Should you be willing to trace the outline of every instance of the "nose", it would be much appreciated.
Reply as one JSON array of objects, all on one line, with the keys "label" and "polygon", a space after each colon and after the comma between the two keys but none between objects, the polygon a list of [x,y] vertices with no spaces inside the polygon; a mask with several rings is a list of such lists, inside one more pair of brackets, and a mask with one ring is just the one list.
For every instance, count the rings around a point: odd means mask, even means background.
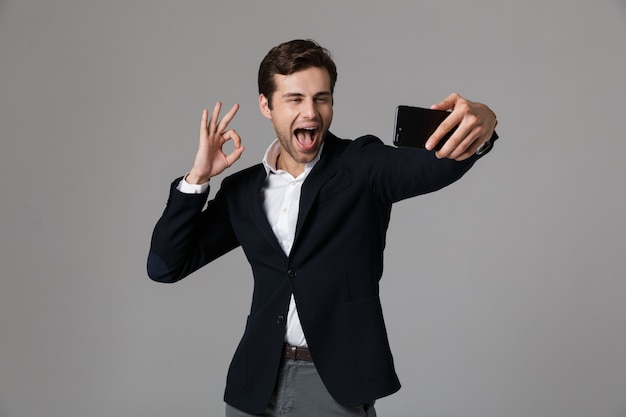
[{"label": "nose", "polygon": [[313,100],[304,100],[302,109],[301,113],[304,118],[311,119],[315,118],[316,112],[315,101]]}]

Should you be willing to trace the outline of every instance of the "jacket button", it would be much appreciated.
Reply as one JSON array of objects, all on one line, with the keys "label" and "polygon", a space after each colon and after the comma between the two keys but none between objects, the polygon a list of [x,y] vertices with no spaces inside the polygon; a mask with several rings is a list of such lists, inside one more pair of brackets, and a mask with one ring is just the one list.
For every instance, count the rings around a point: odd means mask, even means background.
[{"label": "jacket button", "polygon": [[277,323],[279,324],[283,324],[285,321],[285,317],[283,315],[279,315],[276,320]]},{"label": "jacket button", "polygon": [[292,269],[289,269],[287,272],[289,277],[291,278],[295,278],[297,275],[296,270]]}]

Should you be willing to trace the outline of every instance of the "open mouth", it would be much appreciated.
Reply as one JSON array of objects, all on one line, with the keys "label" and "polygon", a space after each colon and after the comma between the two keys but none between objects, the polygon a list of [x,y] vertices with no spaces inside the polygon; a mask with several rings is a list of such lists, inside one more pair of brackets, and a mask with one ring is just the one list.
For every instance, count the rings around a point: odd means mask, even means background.
[{"label": "open mouth", "polygon": [[294,134],[296,139],[302,150],[310,150],[314,147],[317,140],[318,134],[318,128],[314,127],[309,127],[305,128],[299,128],[295,129]]}]

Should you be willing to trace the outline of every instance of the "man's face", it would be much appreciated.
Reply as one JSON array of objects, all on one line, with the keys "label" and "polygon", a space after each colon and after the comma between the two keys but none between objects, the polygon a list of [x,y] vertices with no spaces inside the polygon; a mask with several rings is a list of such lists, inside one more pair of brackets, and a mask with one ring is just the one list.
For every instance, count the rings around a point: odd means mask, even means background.
[{"label": "man's face", "polygon": [[276,89],[272,96],[272,106],[270,110],[268,101],[264,94],[260,96],[259,102],[261,110],[264,116],[271,120],[281,146],[281,168],[297,174],[303,170],[305,164],[313,160],[319,151],[332,120],[333,112],[333,101],[330,84],[330,76],[325,68],[312,67],[287,75],[274,75]]}]

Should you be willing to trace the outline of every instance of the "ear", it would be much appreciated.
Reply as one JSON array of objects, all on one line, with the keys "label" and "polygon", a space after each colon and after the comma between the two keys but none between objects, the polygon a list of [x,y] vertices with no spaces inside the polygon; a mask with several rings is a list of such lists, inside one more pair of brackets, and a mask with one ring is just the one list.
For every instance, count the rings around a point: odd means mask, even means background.
[{"label": "ear", "polygon": [[271,111],[269,107],[269,102],[267,98],[264,94],[260,94],[259,99],[259,106],[260,110],[263,115],[264,116],[270,120],[272,120]]}]

